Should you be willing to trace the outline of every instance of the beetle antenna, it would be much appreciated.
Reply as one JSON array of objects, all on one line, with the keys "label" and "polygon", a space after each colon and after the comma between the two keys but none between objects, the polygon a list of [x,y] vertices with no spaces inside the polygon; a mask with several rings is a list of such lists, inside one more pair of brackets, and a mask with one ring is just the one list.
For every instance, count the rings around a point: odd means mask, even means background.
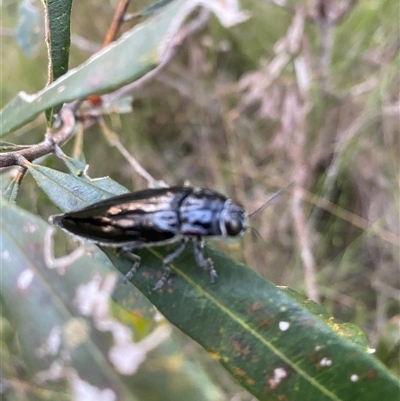
[{"label": "beetle antenna", "polygon": [[270,197],[263,205],[248,215],[249,218],[261,212],[278,197],[284,192],[290,188],[295,184],[295,182],[291,182],[290,184],[285,187],[281,189]]},{"label": "beetle antenna", "polygon": [[255,237],[259,240],[263,240],[263,238],[258,230],[253,227],[249,226],[246,228],[253,233]]}]

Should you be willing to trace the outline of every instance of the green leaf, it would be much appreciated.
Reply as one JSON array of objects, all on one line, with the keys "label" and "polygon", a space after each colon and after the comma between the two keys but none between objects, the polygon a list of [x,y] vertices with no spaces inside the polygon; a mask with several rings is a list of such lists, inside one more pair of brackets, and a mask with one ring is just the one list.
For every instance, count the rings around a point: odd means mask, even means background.
[{"label": "green leaf", "polygon": [[[121,185],[113,180],[109,177],[105,177],[92,179],[87,176],[87,171],[89,167],[87,164],[80,161],[72,158],[64,154],[62,158],[69,170],[73,175],[87,182],[91,182],[98,188],[102,189],[108,193],[114,195],[118,195],[129,192],[126,188]],[[54,170],[43,168],[41,166],[37,166],[37,169],[49,175],[56,174],[58,173]],[[58,179],[55,175],[52,179]]]},{"label": "green leaf", "polygon": [[93,182],[66,174],[55,170],[38,165],[32,165],[29,169],[29,171],[37,182],[39,186],[49,197],[56,206],[62,211],[71,210],[83,207],[87,205],[113,196],[114,194],[98,187]]},{"label": "green leaf", "polygon": [[[222,253],[209,248],[206,253],[214,261],[220,280],[215,284],[210,284],[208,276],[197,268],[190,247],[171,266],[174,277],[162,290],[153,293],[152,288],[160,276],[162,260],[174,248],[170,247],[142,249],[136,253],[142,258],[141,267],[132,282],[174,325],[197,341],[207,350],[246,388],[260,400],[294,400],[375,401],[379,399],[395,399],[400,390],[399,381],[374,357],[369,355],[359,335],[349,334],[348,327],[337,324],[333,327],[331,320],[320,306],[308,300],[307,305],[291,291],[281,290],[244,265],[237,263]],[[46,185],[48,197],[54,198],[55,193],[71,200],[56,204],[64,210],[66,205],[81,202],[82,196],[74,199],[74,193],[59,186],[52,188]],[[131,267],[131,262],[110,248],[103,248],[118,270],[125,274]],[[101,189],[97,195],[92,181],[88,187],[88,195],[85,199],[99,199],[102,195]],[[67,189],[74,183],[75,177],[71,177]],[[68,183],[69,177],[64,177],[63,182]]]},{"label": "green leaf", "polygon": [[12,180],[9,184],[6,190],[4,195],[5,199],[9,201],[10,202],[15,202],[16,198],[18,194],[19,187],[19,183],[15,180]]},{"label": "green leaf", "polygon": [[[48,47],[49,63],[48,71],[49,75],[48,80],[48,84],[49,84],[56,80],[67,72],[68,68],[70,48],[70,17],[72,4],[72,0],[42,0],[45,7],[46,25],[46,32],[47,38],[46,43]],[[52,126],[54,115],[58,113],[62,105],[60,101],[60,104],[46,110],[46,116],[49,126]]]},{"label": "green leaf", "polygon": [[280,289],[286,293],[298,303],[309,310],[313,314],[321,319],[333,330],[337,332],[337,334],[352,341],[366,351],[369,351],[368,341],[363,331],[357,326],[351,323],[337,324],[334,320],[332,316],[330,316],[324,307],[316,303],[303,295],[296,292],[289,288],[285,287],[280,287]]},{"label": "green leaf", "polygon": [[[16,364],[19,369],[11,368],[15,358],[3,354],[3,372],[11,385],[18,389],[22,379],[24,384],[23,391],[27,399],[41,399],[54,400],[87,399],[78,396],[80,388],[87,394],[97,395],[96,399],[135,400],[185,399],[197,401],[222,401],[221,392],[210,380],[206,374],[183,355],[180,346],[170,335],[170,327],[163,322],[157,323],[155,318],[156,310],[133,286],[129,291],[129,300],[135,313],[135,320],[131,319],[132,339],[126,336],[123,344],[118,343],[126,334],[120,322],[122,313],[117,321],[104,307],[103,300],[115,278],[115,271],[109,262],[104,263],[105,256],[93,246],[88,253],[69,265],[64,275],[49,267],[44,257],[43,239],[49,225],[39,218],[5,201],[1,206],[0,228],[2,236],[1,248],[2,276],[0,287],[3,308],[12,327],[12,332],[17,331],[19,343],[23,352],[23,360],[30,375],[16,377],[21,370],[21,361]],[[132,373],[120,373],[127,365],[137,369]],[[124,287],[122,276],[118,274],[117,287]],[[133,346],[134,356],[129,350]]]},{"label": "green leaf", "polygon": [[21,178],[20,174],[24,174],[20,171],[17,171],[14,169],[7,172],[3,172],[0,181],[0,190],[1,194],[7,201],[11,202],[15,202],[16,198],[18,194],[20,178]]},{"label": "green leaf", "polygon": [[42,112],[47,109],[60,104],[78,99],[84,99],[93,94],[99,94],[109,92],[139,78],[158,64],[160,48],[165,42],[165,36],[173,19],[180,9],[189,0],[176,0],[165,8],[157,15],[123,35],[120,39],[94,55],[80,66],[72,70],[36,94],[31,95],[21,92],[2,109],[0,117],[1,124],[0,131],[0,136],[19,128],[36,117]]},{"label": "green leaf", "polygon": [[[219,274],[219,282],[214,285],[210,284],[207,276],[196,268],[191,250],[187,250],[172,267],[175,277],[171,284],[158,293],[154,293],[150,290],[159,276],[162,259],[170,250],[154,250],[137,252],[142,258],[142,266],[133,282],[171,322],[202,345],[246,388],[260,400],[279,400],[283,398],[301,400],[376,400],[385,393],[385,399],[393,399],[400,390],[399,382],[372,356],[363,348],[334,331],[322,320],[304,308],[283,292],[246,267],[234,262],[219,252],[209,249],[206,255],[212,258]],[[118,269],[126,274],[132,263],[116,255],[110,250],[104,249]]]},{"label": "green leaf", "polygon": [[51,72],[51,76],[48,81],[52,82],[56,80],[67,72],[68,68],[70,45],[70,17],[72,4],[72,0],[43,0],[46,8],[45,13],[48,14],[48,21],[49,37],[50,41],[48,45],[51,58],[50,62]]}]

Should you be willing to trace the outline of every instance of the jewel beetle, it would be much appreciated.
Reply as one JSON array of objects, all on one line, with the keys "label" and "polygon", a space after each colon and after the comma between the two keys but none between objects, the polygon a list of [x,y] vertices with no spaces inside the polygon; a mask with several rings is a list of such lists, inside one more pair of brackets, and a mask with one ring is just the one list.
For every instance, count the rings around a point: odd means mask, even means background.
[{"label": "jewel beetle", "polygon": [[247,228],[247,216],[244,208],[218,192],[204,188],[183,187],[178,186],[165,188],[148,189],[109,198],[78,210],[56,215],[50,216],[49,221],[67,232],[101,245],[121,248],[124,253],[133,261],[133,266],[126,276],[127,280],[131,279],[136,272],[140,264],[140,257],[133,252],[138,248],[160,246],[173,243],[180,242],[176,249],[163,259],[163,274],[160,280],[155,285],[154,290],[161,289],[169,277],[171,271],[169,264],[182,253],[189,239],[194,239],[194,254],[197,265],[209,273],[211,282],[216,282],[217,274],[211,259],[206,259],[204,255],[204,237],[222,237],[243,235]]}]

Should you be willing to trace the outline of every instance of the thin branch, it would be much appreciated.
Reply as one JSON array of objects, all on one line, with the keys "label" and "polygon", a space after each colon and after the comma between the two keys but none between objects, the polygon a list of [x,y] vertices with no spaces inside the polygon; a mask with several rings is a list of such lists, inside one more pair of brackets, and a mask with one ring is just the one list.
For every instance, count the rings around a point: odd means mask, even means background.
[{"label": "thin branch", "polygon": [[292,54],[299,54],[293,59],[297,81],[297,85],[288,86],[283,103],[281,117],[281,128],[282,134],[292,144],[288,149],[288,156],[294,167],[291,179],[296,184],[292,192],[292,205],[291,210],[293,218],[293,226],[298,244],[304,272],[305,291],[308,297],[318,303],[319,295],[316,283],[316,264],[312,250],[311,231],[307,221],[306,211],[302,197],[303,189],[307,187],[308,178],[312,175],[308,159],[307,113],[310,103],[310,81],[308,77],[307,68],[304,58],[304,22],[306,15],[306,10],[298,8],[291,27],[288,31],[286,42],[287,49],[291,50]]},{"label": "thin branch", "polygon": [[303,167],[297,168],[293,177],[296,181],[296,186],[293,191],[292,202],[292,213],[296,235],[299,245],[301,258],[303,263],[305,287],[307,296],[316,302],[319,302],[319,295],[316,284],[316,266],[314,257],[312,251],[312,247],[310,241],[310,229],[307,223],[307,220],[302,199],[302,194],[307,176],[307,169]]},{"label": "thin branch", "polygon": [[68,140],[74,133],[75,122],[74,109],[65,105],[59,114],[63,124],[60,130],[53,134],[50,130],[45,134],[45,138],[42,142],[21,150],[0,154],[0,168],[18,165],[22,167],[26,167],[26,161],[32,162],[36,159],[56,151],[56,149]]},{"label": "thin branch", "polygon": [[112,23],[107,33],[103,43],[103,48],[109,45],[115,38],[120,28],[120,27],[125,20],[125,16],[127,8],[129,4],[130,0],[120,0],[115,13],[114,16]]},{"label": "thin branch", "polygon": [[162,180],[158,180],[156,179],[142,167],[140,163],[133,157],[123,145],[120,141],[118,137],[113,131],[109,129],[102,117],[98,117],[98,122],[102,130],[104,135],[109,143],[117,148],[123,156],[128,162],[134,170],[134,171],[148,182],[149,188],[168,187],[168,185]]}]

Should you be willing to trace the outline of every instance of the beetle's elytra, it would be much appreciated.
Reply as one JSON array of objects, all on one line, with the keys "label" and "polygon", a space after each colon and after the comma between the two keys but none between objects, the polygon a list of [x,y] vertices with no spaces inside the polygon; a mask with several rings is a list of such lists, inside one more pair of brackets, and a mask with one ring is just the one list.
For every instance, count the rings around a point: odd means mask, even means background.
[{"label": "beetle's elytra", "polygon": [[161,289],[169,277],[170,269],[169,264],[182,253],[189,238],[194,238],[194,252],[196,263],[210,274],[211,283],[218,278],[211,259],[205,259],[203,251],[204,245],[204,237],[212,236],[217,237],[235,236],[243,234],[247,227],[247,218],[244,208],[234,203],[222,194],[209,189],[186,187],[171,187],[169,188],[149,189],[110,198],[81,209],[63,214],[51,216],[48,220],[53,224],[73,234],[106,246],[120,247],[135,263],[126,277],[129,279],[133,276],[140,264],[140,257],[132,253],[135,248],[159,246],[181,241],[180,245],[169,255],[163,261],[164,276],[155,284],[154,290]]}]

